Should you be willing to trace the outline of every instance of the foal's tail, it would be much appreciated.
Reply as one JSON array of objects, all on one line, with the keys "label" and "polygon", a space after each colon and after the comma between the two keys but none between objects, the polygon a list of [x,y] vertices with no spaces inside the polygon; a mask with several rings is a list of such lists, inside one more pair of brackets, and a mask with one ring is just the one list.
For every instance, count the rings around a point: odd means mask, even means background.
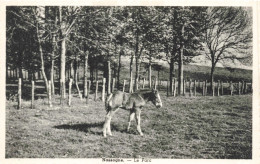
[{"label": "foal's tail", "polygon": [[106,98],[105,103],[105,109],[107,112],[111,109],[110,108],[109,102],[113,95],[111,92],[110,95]]}]

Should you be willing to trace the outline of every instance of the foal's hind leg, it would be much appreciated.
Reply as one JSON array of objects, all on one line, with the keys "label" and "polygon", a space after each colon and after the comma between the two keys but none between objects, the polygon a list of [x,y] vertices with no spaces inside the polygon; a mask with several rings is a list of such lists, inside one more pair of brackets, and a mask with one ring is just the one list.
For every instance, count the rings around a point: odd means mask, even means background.
[{"label": "foal's hind leg", "polygon": [[131,122],[134,118],[135,114],[132,110],[130,112],[129,119],[128,123],[127,132],[129,132],[131,124]]},{"label": "foal's hind leg", "polygon": [[141,123],[140,113],[141,115],[141,109],[139,108],[137,109],[136,110],[136,114],[135,114],[137,125],[137,130],[142,137],[143,135],[143,134],[141,130],[140,121]]}]

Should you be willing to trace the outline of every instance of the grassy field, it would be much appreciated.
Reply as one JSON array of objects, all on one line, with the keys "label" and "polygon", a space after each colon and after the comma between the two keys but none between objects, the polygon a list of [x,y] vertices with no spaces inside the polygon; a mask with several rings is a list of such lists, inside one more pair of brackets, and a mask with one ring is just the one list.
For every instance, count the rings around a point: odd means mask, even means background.
[{"label": "grassy field", "polygon": [[[215,81],[219,80],[224,81],[231,81],[236,82],[244,80],[244,81],[251,82],[252,80],[252,70],[241,69],[237,68],[226,68],[216,67],[215,70],[214,75]],[[210,75],[211,67],[205,66],[196,65],[188,64],[184,64],[184,79],[188,80],[189,79],[202,81],[203,80],[210,80]],[[160,80],[169,80],[169,64],[168,66],[167,64],[162,66],[162,70],[159,72]],[[129,79],[129,63],[125,61],[123,63],[122,61],[121,78],[124,79]],[[144,68],[148,68],[148,66],[144,66],[147,64],[142,63],[140,68],[146,78],[147,78],[148,74],[148,70]],[[157,71],[152,68],[152,76],[158,77],[158,71]],[[175,74],[177,78],[178,72],[178,65],[175,65]],[[143,75],[142,72],[141,75]]]},{"label": "grassy field", "polygon": [[[241,81],[243,80],[247,82],[251,82],[252,80],[252,70],[241,69],[237,68],[230,68],[228,67],[224,68],[220,67],[216,67],[214,73],[214,75],[215,81],[219,80],[224,81],[231,81],[236,82]],[[200,81],[205,80],[210,80],[210,75],[211,67],[199,65],[185,64],[184,65],[184,79],[200,80]],[[120,80],[122,81],[125,79],[129,79],[129,65],[130,59],[125,57],[123,61],[122,59],[122,66],[120,76]],[[162,65],[161,71],[159,72],[159,76],[160,80],[169,80],[169,66],[169,64]],[[148,77],[148,68],[147,64],[143,63],[142,63],[140,67],[140,75],[143,76],[147,79]],[[79,71],[79,75],[80,79],[83,79],[83,76],[84,72],[82,67],[80,67]],[[152,76],[157,77],[158,75],[158,71],[156,71],[152,66]],[[178,66],[179,65],[175,64],[175,75],[177,78],[178,72]],[[103,68],[101,69],[100,67],[99,74],[99,78],[103,77]],[[111,69],[113,70],[114,66],[115,65],[111,63]],[[135,64],[133,67],[134,75],[135,73]],[[114,73],[114,71],[112,71],[112,76]],[[116,60],[116,64],[118,64]]]},{"label": "grassy field", "polygon": [[100,101],[95,102],[91,98],[88,105],[74,96],[71,107],[59,105],[59,99],[57,98],[52,109],[48,108],[46,104],[47,100],[39,99],[36,102],[36,109],[30,109],[30,101],[23,102],[23,109],[19,110],[16,109],[17,102],[6,101],[6,158],[92,158],[111,157],[132,158],[136,157],[189,159],[192,158],[203,158],[210,159],[214,158],[229,159],[252,159],[252,95],[209,97],[167,97],[162,93],[163,108],[157,109],[150,103],[144,109],[141,115],[141,126],[144,134],[143,138],[137,134],[135,123],[133,123],[130,133],[126,132],[128,117],[128,112],[120,109],[113,119],[111,125],[113,137],[103,138],[102,133],[102,127],[105,115],[104,104]]}]

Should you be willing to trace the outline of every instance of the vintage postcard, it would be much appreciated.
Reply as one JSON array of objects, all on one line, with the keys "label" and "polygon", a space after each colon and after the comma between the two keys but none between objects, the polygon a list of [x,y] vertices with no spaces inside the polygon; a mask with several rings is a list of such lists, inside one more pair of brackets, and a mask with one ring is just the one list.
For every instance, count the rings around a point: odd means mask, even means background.
[{"label": "vintage postcard", "polygon": [[259,2],[255,1],[154,1],[137,1],[28,1],[2,1],[0,10],[1,14],[1,94],[1,126],[0,163],[6,163],[149,163],[246,163],[255,164],[260,162],[259,63]]}]

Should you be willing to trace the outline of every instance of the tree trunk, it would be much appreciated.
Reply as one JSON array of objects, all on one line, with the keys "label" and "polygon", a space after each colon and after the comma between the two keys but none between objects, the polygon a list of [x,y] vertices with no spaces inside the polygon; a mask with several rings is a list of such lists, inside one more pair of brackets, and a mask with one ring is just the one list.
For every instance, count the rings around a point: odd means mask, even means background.
[{"label": "tree trunk", "polygon": [[132,67],[133,63],[134,55],[132,54],[130,62],[130,82],[129,89],[129,93],[132,93],[133,91],[132,77]]},{"label": "tree trunk", "polygon": [[141,54],[141,51],[139,55],[138,56],[139,48],[139,30],[137,29],[136,33],[136,37],[135,50],[135,54],[136,60],[135,58],[136,62],[136,67],[135,82],[135,91],[139,90],[138,89],[138,84],[139,70],[139,62]]},{"label": "tree trunk", "polygon": [[[16,79],[18,79],[18,77],[17,68],[15,68]],[[33,72],[34,72],[34,71],[33,70]]]},{"label": "tree trunk", "polygon": [[122,49],[119,54],[119,58],[118,61],[119,61],[118,65],[117,78],[117,88],[119,91],[120,83],[120,77],[121,63],[121,57],[123,53]]},{"label": "tree trunk", "polygon": [[94,67],[90,65],[90,78],[91,86],[93,86],[94,80],[94,71],[95,71]]},{"label": "tree trunk", "polygon": [[151,71],[152,73],[151,65],[151,61],[149,61],[148,75],[149,84],[149,88],[152,88],[152,84]]},{"label": "tree trunk", "polygon": [[183,94],[183,64],[184,48],[184,40],[183,42],[184,36],[184,24],[182,27],[181,35],[181,39],[182,39],[180,51],[179,55],[178,68],[178,77],[179,75],[178,82],[178,93],[179,95]]},{"label": "tree trunk", "polygon": [[[21,52],[18,57],[18,62],[17,60],[19,72],[19,78],[21,78],[22,82],[22,86],[24,84],[23,79],[22,64],[23,66],[23,57],[24,53],[22,49],[21,48],[21,44],[23,43],[19,43],[19,48]],[[13,70],[13,68],[10,68],[10,78],[11,76],[13,80],[13,74],[11,73]]]},{"label": "tree trunk", "polygon": [[169,64],[170,66],[170,72],[169,76],[170,82],[170,88],[169,86],[170,89],[173,88],[172,84],[173,86],[173,81],[174,67],[174,61],[172,57]]},{"label": "tree trunk", "polygon": [[63,97],[61,98],[65,98],[66,96],[66,88],[65,84],[66,78],[65,80],[66,73],[65,75],[66,71],[66,38],[63,38],[61,42],[61,50],[60,65],[60,81],[62,85],[60,86],[63,87],[59,89],[63,92],[62,93]]},{"label": "tree trunk", "polygon": [[6,62],[6,81],[10,80],[9,79],[8,76],[9,78],[8,73],[8,66]]},{"label": "tree trunk", "polygon": [[82,101],[82,95],[79,88],[78,83],[78,68],[77,70],[78,66],[78,61],[76,58],[76,62],[74,64],[74,78],[76,87],[80,98]]},{"label": "tree trunk", "polygon": [[54,77],[54,63],[55,65],[54,61],[55,63],[54,57],[55,59],[55,50],[56,52],[55,45],[55,36],[57,35],[53,34],[52,37],[52,47],[51,62],[51,69],[50,73],[51,87],[51,92],[53,96],[55,94],[55,90]]},{"label": "tree trunk", "polygon": [[[35,75],[35,69],[32,69],[31,72],[32,73],[31,80],[34,81],[36,80]],[[16,68],[16,72],[17,74],[17,70]],[[17,76],[17,78],[18,78],[18,77]]]},{"label": "tree trunk", "polygon": [[111,70],[110,61],[107,61],[107,70],[108,68],[107,72],[108,70],[107,77],[107,90],[108,96],[111,92]]},{"label": "tree trunk", "polygon": [[86,98],[87,96],[88,89],[87,80],[88,65],[88,59],[89,53],[87,50],[85,54],[84,67],[84,84],[83,97]]},{"label": "tree trunk", "polygon": [[51,84],[51,92],[53,96],[55,94],[55,90],[54,77],[54,59],[52,58],[54,58],[52,55],[51,68],[50,76]]},{"label": "tree trunk", "polygon": [[159,84],[160,78],[160,70],[158,68],[158,76],[157,77],[158,81],[158,85],[161,85]]},{"label": "tree trunk", "polygon": [[65,24],[62,20],[62,6],[60,6],[59,9],[59,15],[60,31],[61,47],[60,64],[60,91],[62,92],[60,92],[62,96],[62,98],[64,98],[66,97],[65,93],[66,95],[66,88],[65,83],[66,73],[65,75],[66,71],[66,37],[64,33]]},{"label": "tree trunk", "polygon": [[[19,68],[19,78],[23,79],[22,67],[19,65],[18,70]],[[10,75],[10,77],[11,77],[11,76]]]},{"label": "tree trunk", "polygon": [[48,81],[45,73],[44,62],[42,49],[41,45],[39,45],[39,49],[41,58],[41,70],[42,76],[44,80],[47,93],[48,96],[49,94],[48,95],[49,92]]},{"label": "tree trunk", "polygon": [[136,57],[136,68],[135,81],[135,91],[139,90],[138,89],[139,76],[140,64],[140,58],[138,57]]},{"label": "tree trunk", "polygon": [[73,80],[74,76],[74,70],[73,63],[76,61],[72,60],[71,59],[70,66],[70,80],[72,78]]},{"label": "tree trunk", "polygon": [[96,66],[95,72],[96,70],[95,80],[98,81],[98,68]]},{"label": "tree trunk", "polygon": [[113,64],[113,78],[116,78],[117,71],[116,66],[117,68],[116,63],[115,61]]},{"label": "tree trunk", "polygon": [[[51,90],[53,96],[55,93],[55,86],[54,69],[55,61],[56,45],[56,34],[55,32],[52,36],[52,47],[51,62],[51,70],[50,74],[51,78],[50,76],[51,84]],[[57,9],[55,6],[54,11],[54,22],[55,26],[57,26],[58,20],[57,13]]]},{"label": "tree trunk", "polygon": [[211,93],[213,93],[213,89],[214,75],[214,68],[215,70],[214,58],[212,58],[212,63],[211,70],[210,79],[210,83]]},{"label": "tree trunk", "polygon": [[[40,55],[41,65],[41,72],[44,79],[46,91],[47,91],[47,96],[49,100],[48,92],[49,94],[48,86],[48,82],[45,72],[45,67],[44,63],[43,52],[40,38],[39,34],[38,23],[36,26],[37,39],[38,41],[38,46]],[[20,66],[19,68],[19,76],[23,77],[22,76],[22,70]]]}]

